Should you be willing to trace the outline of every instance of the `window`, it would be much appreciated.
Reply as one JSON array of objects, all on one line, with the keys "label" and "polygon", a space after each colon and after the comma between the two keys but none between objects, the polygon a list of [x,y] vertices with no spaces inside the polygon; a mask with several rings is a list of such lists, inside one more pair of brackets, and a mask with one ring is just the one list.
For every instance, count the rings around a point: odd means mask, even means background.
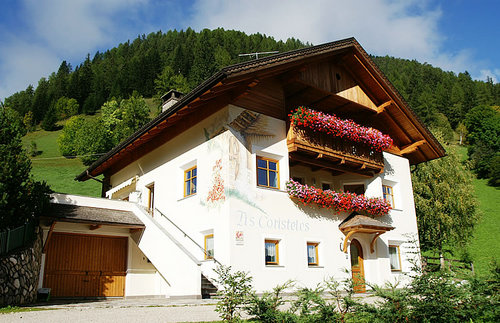
[{"label": "window", "polygon": [[332,189],[331,188],[331,185],[328,183],[322,183],[322,189],[323,191],[328,190]]},{"label": "window", "polygon": [[311,266],[317,266],[319,262],[318,261],[318,243],[307,242],[307,253],[308,265]]},{"label": "window", "polygon": [[257,157],[257,182],[258,186],[279,189],[279,176],[278,161],[262,157]]},{"label": "window", "polygon": [[365,193],[365,189],[364,184],[354,184],[350,185],[344,185],[344,192],[348,192],[357,194],[358,195],[364,194]]},{"label": "window", "polygon": [[393,189],[391,186],[383,185],[383,197],[385,201],[389,203],[392,208],[394,208],[394,204]]},{"label": "window", "polygon": [[145,187],[148,189],[148,211],[151,213],[155,212],[154,211],[154,183],[151,184]]},{"label": "window", "polygon": [[265,261],[266,265],[278,265],[279,263],[279,240],[265,240]]},{"label": "window", "polygon": [[400,253],[400,249],[398,245],[389,245],[389,254],[391,270],[394,271],[401,271],[401,264]]},{"label": "window", "polygon": [[205,243],[205,259],[212,259],[214,255],[214,235],[212,234],[208,234],[210,235],[205,235],[204,239]]},{"label": "window", "polygon": [[195,166],[184,171],[184,196],[186,197],[192,195],[196,193],[197,181],[197,166]]}]

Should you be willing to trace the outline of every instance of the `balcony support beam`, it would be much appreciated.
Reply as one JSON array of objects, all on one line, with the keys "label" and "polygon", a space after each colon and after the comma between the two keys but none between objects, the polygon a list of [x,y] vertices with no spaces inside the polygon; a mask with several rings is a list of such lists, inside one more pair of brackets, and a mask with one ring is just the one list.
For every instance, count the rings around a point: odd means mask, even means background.
[{"label": "balcony support beam", "polygon": [[390,100],[388,101],[387,101],[377,107],[377,114],[379,114],[385,111],[386,108],[391,105],[394,104],[394,101]]},{"label": "balcony support beam", "polygon": [[340,166],[334,162],[319,160],[315,158],[309,158],[302,155],[294,154],[289,154],[289,159],[301,163],[311,165],[315,167],[320,167],[326,169],[337,171],[344,173],[348,173],[370,178],[374,176],[373,172],[364,170],[364,171],[349,168],[345,166]]},{"label": "balcony support beam", "polygon": [[425,140],[421,140],[412,144],[402,147],[401,151],[400,152],[401,155],[409,154],[417,150],[419,146],[420,146],[426,143],[426,141]]}]

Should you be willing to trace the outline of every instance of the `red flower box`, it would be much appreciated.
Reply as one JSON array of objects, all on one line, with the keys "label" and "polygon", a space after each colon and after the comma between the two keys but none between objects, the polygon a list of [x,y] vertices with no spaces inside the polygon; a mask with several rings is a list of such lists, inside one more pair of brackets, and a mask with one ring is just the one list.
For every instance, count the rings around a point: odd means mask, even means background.
[{"label": "red flower box", "polygon": [[332,209],[338,213],[343,212],[364,212],[374,216],[383,216],[387,214],[391,208],[390,204],[380,198],[368,198],[363,195],[358,195],[354,193],[344,192],[337,192],[330,190],[324,190],[311,186],[301,184],[290,179],[286,184],[286,189],[290,197],[296,198],[305,205],[313,203],[323,208]]},{"label": "red flower box", "polygon": [[322,132],[337,137],[342,138],[356,142],[368,144],[373,150],[380,151],[387,149],[392,145],[393,141],[391,137],[382,133],[378,130],[370,127],[364,127],[351,120],[346,120],[338,118],[337,116],[328,114],[301,106],[297,108],[293,113],[289,115],[292,124],[302,128],[307,128],[312,130],[315,132]]}]

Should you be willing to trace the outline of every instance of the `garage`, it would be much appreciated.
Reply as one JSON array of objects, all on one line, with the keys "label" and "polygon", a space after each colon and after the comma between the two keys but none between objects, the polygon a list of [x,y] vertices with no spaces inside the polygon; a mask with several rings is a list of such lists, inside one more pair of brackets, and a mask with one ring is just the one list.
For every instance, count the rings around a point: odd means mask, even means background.
[{"label": "garage", "polygon": [[51,297],[117,297],[124,296],[126,270],[127,264],[127,237],[120,237],[62,233],[54,233],[51,238],[51,242],[46,251],[46,258],[44,274],[44,287],[51,288]]},{"label": "garage", "polygon": [[50,213],[42,218],[42,227],[45,227],[46,236],[43,249],[45,256],[43,268],[43,279],[42,286],[50,289],[51,297],[62,298],[125,297],[125,284],[127,275],[129,236],[136,232],[140,233],[144,229],[144,225],[132,212],[120,210],[82,206],[55,204]]}]

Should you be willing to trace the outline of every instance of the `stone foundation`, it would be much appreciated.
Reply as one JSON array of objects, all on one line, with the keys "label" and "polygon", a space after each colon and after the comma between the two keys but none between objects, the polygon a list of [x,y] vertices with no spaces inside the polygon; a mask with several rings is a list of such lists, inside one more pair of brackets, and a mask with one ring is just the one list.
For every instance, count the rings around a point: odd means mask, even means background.
[{"label": "stone foundation", "polygon": [[0,307],[11,305],[19,305],[33,303],[37,297],[37,289],[41,264],[42,248],[42,236],[40,228],[37,228],[37,237],[32,245],[20,250],[14,251],[10,254],[0,257]]}]

